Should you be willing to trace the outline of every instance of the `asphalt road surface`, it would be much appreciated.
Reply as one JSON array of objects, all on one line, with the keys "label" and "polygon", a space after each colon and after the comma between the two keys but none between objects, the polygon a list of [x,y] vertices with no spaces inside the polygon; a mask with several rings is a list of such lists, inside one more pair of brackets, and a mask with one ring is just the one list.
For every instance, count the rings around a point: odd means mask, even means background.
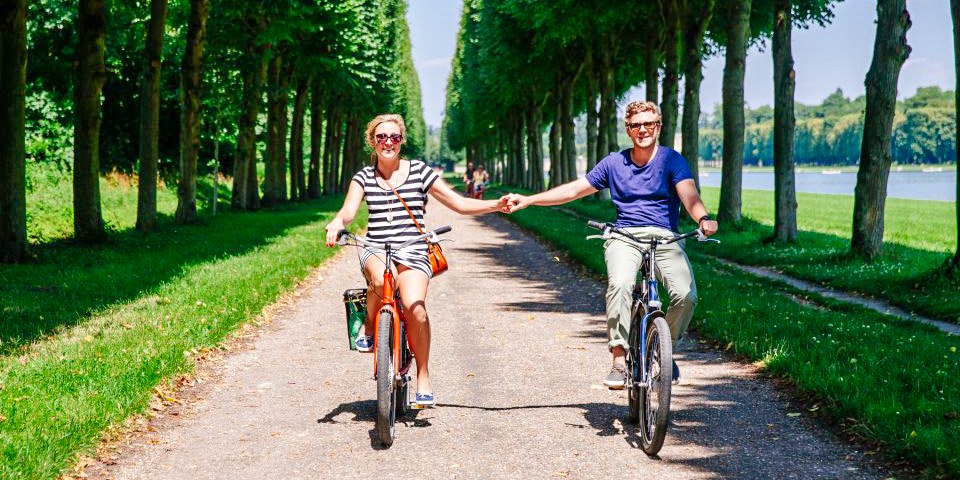
[{"label": "asphalt road surface", "polygon": [[372,378],[373,356],[348,350],[341,292],[363,285],[355,252],[348,247],[271,312],[272,322],[260,328],[244,347],[200,365],[202,383],[182,389],[177,402],[109,449],[83,472],[91,478],[141,479],[492,478],[640,478],[673,479],[728,478],[880,478],[884,476],[856,447],[847,445],[804,415],[795,415],[787,395],[757,375],[755,367],[731,360],[719,352],[691,341],[677,353],[683,381],[673,389],[671,428],[658,458],[649,458],[638,449],[638,432],[626,422],[626,395],[601,386],[610,364],[603,312],[603,284],[554,258],[556,254],[500,217],[461,217],[433,202],[428,220],[432,226],[453,225],[446,248],[452,269],[431,282],[427,305],[433,327],[432,376],[438,407],[414,412],[398,420],[396,441],[390,449],[380,447],[374,429],[376,385]]}]

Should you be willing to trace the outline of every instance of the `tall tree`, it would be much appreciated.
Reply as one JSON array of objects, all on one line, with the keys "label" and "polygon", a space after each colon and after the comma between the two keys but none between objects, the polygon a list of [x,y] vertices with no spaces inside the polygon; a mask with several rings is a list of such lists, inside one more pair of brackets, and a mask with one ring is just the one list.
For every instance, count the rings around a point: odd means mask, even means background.
[{"label": "tall tree", "polygon": [[[960,140],[960,0],[951,0],[951,12],[953,27],[954,53],[955,67],[955,80],[956,82],[954,92],[955,97],[954,122],[955,133],[954,138]],[[949,270],[951,273],[960,269],[960,175],[957,175],[955,202],[957,239],[957,248],[955,253],[949,264]],[[955,164],[960,165],[960,146],[954,150],[955,158]]]},{"label": "tall tree", "polygon": [[181,76],[182,105],[181,111],[180,156],[180,177],[178,185],[178,204],[174,219],[179,223],[188,223],[197,219],[196,196],[197,167],[199,154],[200,134],[200,91],[203,66],[203,55],[208,14],[208,0],[191,0],[186,46],[183,56]]},{"label": "tall tree", "polygon": [[865,79],[866,95],[866,106],[860,159],[854,196],[853,231],[851,242],[851,250],[854,255],[870,260],[880,253],[883,240],[886,189],[891,161],[891,136],[895,110],[898,77],[901,69],[910,52],[905,34],[912,24],[906,6],[906,0],[879,0],[877,4],[877,25],[873,58]]},{"label": "tall tree", "polygon": [[163,37],[167,12],[167,0],[151,0],[151,16],[146,28],[146,46],[144,50],[140,105],[141,104],[139,151],[139,160],[138,203],[136,228],[141,231],[150,231],[155,227],[157,216],[157,196],[159,133],[160,85]]},{"label": "tall tree", "polygon": [[310,84],[310,79],[298,79],[295,91],[295,96],[290,139],[290,199],[302,201],[307,199],[303,154],[303,139],[306,102]]},{"label": "tall tree", "polygon": [[747,44],[749,32],[751,0],[732,0],[724,4],[727,24],[725,62],[722,87],[723,115],[723,156],[721,188],[718,216],[719,221],[739,226],[741,219],[741,198],[744,143],[744,80]]},{"label": "tall tree", "polygon": [[106,78],[105,57],[106,13],[104,0],[79,0],[77,59],[75,63],[74,88],[75,121],[74,132],[74,174],[73,179],[74,201],[74,222],[75,238],[82,243],[100,242],[106,237],[102,219],[99,184],[100,156],[99,143],[101,119],[100,114],[100,95]]},{"label": "tall tree", "polygon": [[0,56],[0,109],[3,120],[0,124],[0,262],[16,262],[22,259],[26,249],[25,166],[25,90],[27,55],[26,40],[26,0],[3,0],[0,4]]},{"label": "tall tree", "polygon": [[664,75],[662,85],[662,101],[660,106],[662,123],[659,144],[674,148],[678,111],[679,62],[680,24],[680,14],[678,0],[660,0],[660,9],[662,16],[660,24],[663,29]]},{"label": "tall tree", "polygon": [[712,18],[715,0],[681,0],[682,24],[684,34],[683,43],[684,96],[682,118],[681,122],[682,140],[681,153],[687,161],[696,184],[699,190],[699,126],[701,110],[700,99],[700,90],[703,77],[702,70],[704,38],[708,26]]},{"label": "tall tree", "polygon": [[792,52],[792,9],[791,0],[774,0],[774,27],[772,50],[774,69],[774,172],[775,194],[775,218],[773,239],[782,242],[793,242],[797,239],[796,196],[793,152],[795,124],[794,107],[795,76]]}]

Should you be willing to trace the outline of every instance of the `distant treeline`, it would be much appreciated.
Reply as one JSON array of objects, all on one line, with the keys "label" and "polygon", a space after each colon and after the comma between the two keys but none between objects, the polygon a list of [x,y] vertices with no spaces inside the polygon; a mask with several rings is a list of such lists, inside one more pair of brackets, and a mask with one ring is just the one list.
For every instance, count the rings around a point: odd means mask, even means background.
[{"label": "distant treeline", "polygon": [[[866,97],[861,96],[851,100],[839,89],[818,105],[796,104],[795,162],[802,164],[835,165],[855,165],[859,159]],[[891,138],[893,161],[903,164],[934,164],[954,161],[957,145],[954,118],[955,104],[953,91],[942,91],[937,85],[918,89],[915,95],[897,103],[893,134]],[[773,107],[765,105],[755,109],[745,109],[746,126],[744,163],[752,165],[771,165],[773,157]],[[713,114],[703,115],[700,134],[700,156],[705,160],[720,160],[722,155],[722,126],[721,109],[718,104]]]}]

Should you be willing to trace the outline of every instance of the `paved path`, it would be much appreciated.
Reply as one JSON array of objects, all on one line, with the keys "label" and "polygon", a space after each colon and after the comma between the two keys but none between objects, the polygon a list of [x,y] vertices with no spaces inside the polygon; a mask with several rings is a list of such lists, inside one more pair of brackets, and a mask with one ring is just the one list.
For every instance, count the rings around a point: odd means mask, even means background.
[{"label": "paved path", "polygon": [[430,214],[431,225],[452,224],[455,243],[446,248],[452,269],[432,283],[427,303],[433,320],[433,381],[439,407],[412,413],[398,424],[398,438],[392,448],[380,449],[374,434],[375,383],[372,379],[372,356],[348,351],[340,293],[361,283],[355,252],[346,252],[326,265],[248,346],[203,368],[214,373],[212,380],[183,392],[197,401],[161,415],[85,471],[91,478],[164,479],[360,478],[387,475],[391,478],[646,478],[669,479],[724,478],[881,478],[854,448],[839,443],[803,416],[788,416],[793,410],[770,383],[757,378],[753,367],[731,361],[715,351],[694,344],[678,354],[684,382],[674,388],[672,426],[659,458],[649,458],[636,448],[638,432],[625,423],[626,394],[607,390],[599,384],[609,367],[602,310],[602,284],[553,259],[554,254],[503,219],[495,217],[459,217],[436,204]]}]

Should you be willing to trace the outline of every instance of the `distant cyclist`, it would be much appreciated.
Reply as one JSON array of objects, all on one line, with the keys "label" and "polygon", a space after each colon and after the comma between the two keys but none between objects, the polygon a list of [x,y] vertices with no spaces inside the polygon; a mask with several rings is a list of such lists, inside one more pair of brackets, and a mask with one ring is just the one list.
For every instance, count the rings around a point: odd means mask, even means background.
[{"label": "distant cyclist", "polygon": [[487,173],[482,165],[478,165],[474,171],[473,176],[473,198],[482,199],[485,187],[489,180],[489,174]]},{"label": "distant cyclist", "polygon": [[465,185],[465,196],[473,198],[474,191],[474,187],[473,178],[475,170],[474,165],[472,161],[468,161],[466,165],[466,169],[463,178]]},{"label": "distant cyclist", "polygon": [[[367,237],[374,242],[401,243],[410,238],[420,235],[411,214],[422,229],[427,230],[424,220],[424,206],[428,193],[444,205],[461,214],[483,214],[505,209],[506,196],[499,200],[481,201],[462,197],[422,161],[401,159],[400,150],[406,139],[405,123],[399,114],[378,115],[369,122],[365,131],[366,142],[374,151],[371,155],[371,165],[365,167],[353,177],[342,208],[326,227],[326,244],[331,247],[336,243],[338,232],[353,221],[362,201],[366,200],[369,212]],[[427,255],[427,244],[423,243],[395,252],[397,280],[407,323],[409,343],[417,363],[417,404],[430,405],[435,402],[429,376],[430,328],[425,302],[428,284],[433,273]],[[362,247],[361,260],[364,275],[368,282],[367,319],[356,341],[357,350],[368,352],[372,350],[373,323],[382,290],[385,250],[376,248]]]},{"label": "distant cyclist", "polygon": [[[688,213],[699,225],[707,236],[717,232],[718,224],[708,214],[701,200],[686,160],[672,148],[658,145],[657,140],[661,125],[661,114],[655,103],[636,100],[628,105],[625,116],[626,131],[633,144],[632,148],[610,154],[602,160],[584,177],[531,196],[508,194],[511,212],[532,205],[559,205],[594,193],[609,187],[611,199],[618,211],[615,226],[625,229],[640,239],[673,237],[678,230],[679,208],[682,204]],[[613,367],[603,383],[611,389],[623,389],[625,378],[625,351],[631,318],[632,293],[642,256],[636,249],[621,241],[609,240],[605,243],[605,258],[608,274],[606,309],[608,328],[608,345],[613,355]],[[657,275],[669,293],[670,303],[666,316],[674,343],[687,328],[697,301],[696,288],[690,264],[680,242],[659,246],[656,257]],[[679,369],[674,361],[673,368],[674,382],[679,381]]]}]

